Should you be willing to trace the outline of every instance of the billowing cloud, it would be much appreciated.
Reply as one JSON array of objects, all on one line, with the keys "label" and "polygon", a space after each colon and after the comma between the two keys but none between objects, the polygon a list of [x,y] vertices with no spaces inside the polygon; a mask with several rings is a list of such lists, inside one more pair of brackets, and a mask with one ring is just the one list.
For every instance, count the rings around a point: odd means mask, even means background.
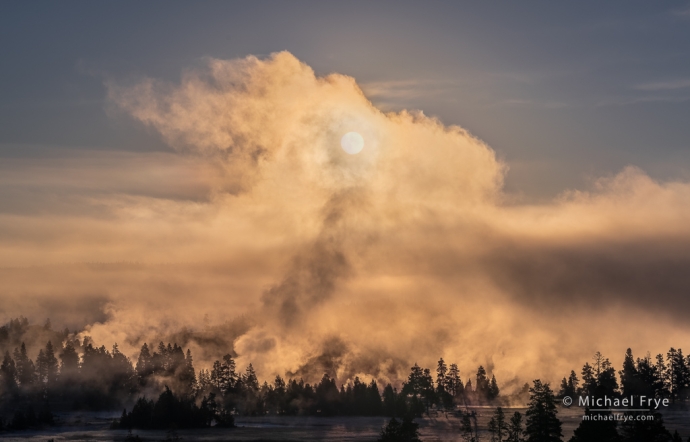
[{"label": "billowing cloud", "polygon": [[[420,112],[383,113],[370,103],[352,78],[335,74],[321,77],[286,51],[264,59],[210,60],[206,69],[185,72],[178,85],[145,79],[131,86],[109,83],[109,98],[119,110],[158,132],[174,150],[165,154],[100,153],[101,162],[79,156],[59,164],[31,161],[17,166],[31,174],[4,175],[2,199],[13,202],[0,218],[0,254],[5,280],[2,290],[5,317],[31,307],[32,315],[51,314],[32,299],[49,299],[67,304],[76,299],[99,299],[92,307],[104,316],[81,315],[96,343],[113,343],[134,356],[140,343],[169,337],[192,349],[203,364],[227,351],[236,351],[240,364],[252,361],[262,377],[290,374],[313,380],[327,371],[343,382],[357,375],[397,382],[414,361],[430,367],[440,355],[459,364],[465,378],[482,363],[510,388],[535,377],[559,377],[599,349],[616,362],[629,345],[638,352],[665,350],[669,345],[682,346],[690,334],[679,313],[688,309],[690,229],[690,183],[656,182],[634,167],[594,183],[590,190],[570,192],[547,204],[519,205],[501,191],[506,168],[491,148],[458,126],[446,126]],[[340,137],[350,131],[360,132],[366,142],[361,154],[349,155],[340,148]],[[28,209],[27,196],[46,202],[44,210]]]}]

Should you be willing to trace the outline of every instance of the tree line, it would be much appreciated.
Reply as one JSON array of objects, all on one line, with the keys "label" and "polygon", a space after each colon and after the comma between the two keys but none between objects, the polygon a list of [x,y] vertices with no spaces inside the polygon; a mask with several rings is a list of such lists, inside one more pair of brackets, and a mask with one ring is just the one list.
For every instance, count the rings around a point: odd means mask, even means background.
[{"label": "tree line", "polygon": [[690,398],[690,356],[684,356],[681,349],[670,348],[666,355],[658,354],[654,359],[648,354],[642,358],[634,358],[631,349],[627,349],[624,359],[622,369],[619,373],[620,379],[620,387],[616,378],[616,372],[610,361],[599,352],[595,353],[592,363],[586,362],[581,371],[581,382],[574,370],[561,381],[560,396],[593,395],[614,397],[620,393],[626,396],[643,396],[657,398],[668,398],[671,402],[686,401]]},{"label": "tree line", "polygon": [[[0,366],[0,428],[23,429],[54,423],[52,411],[125,409],[118,427],[158,428],[174,421],[183,428],[218,424],[230,425],[232,415],[275,415],[366,416],[420,416],[432,409],[452,410],[457,404],[490,403],[498,398],[500,391],[495,376],[489,376],[483,366],[478,368],[474,381],[463,382],[456,364],[446,365],[443,359],[439,359],[434,378],[430,369],[414,364],[400,389],[388,384],[381,389],[374,378],[367,382],[358,377],[342,385],[326,373],[318,383],[311,384],[301,379],[287,379],[277,376],[270,382],[260,383],[251,362],[244,370],[238,370],[233,356],[229,354],[214,362],[209,369],[196,370],[191,352],[173,343],[159,343],[155,348],[146,343],[142,345],[137,360],[133,361],[121,352],[116,344],[109,350],[104,346],[98,346],[88,337],[80,340],[68,332],[54,332],[58,347],[49,340],[34,359],[29,357],[25,343],[21,342],[13,351],[5,350]],[[6,343],[10,335],[28,327],[28,321],[21,317],[0,328],[0,344]],[[162,410],[176,418],[172,419],[161,417]],[[47,322],[42,331],[50,331],[51,323]]]},{"label": "tree line", "polygon": [[[49,322],[39,329],[51,338],[33,359],[29,357],[26,346],[19,338],[27,335],[28,320],[19,317],[0,328],[0,348],[5,348],[0,365],[0,428],[17,430],[55,424],[53,411],[84,410],[125,410],[113,426],[117,428],[191,428],[213,426],[232,426],[236,415],[390,416],[390,434],[415,428],[410,419],[438,412],[457,414],[462,424],[459,429],[467,441],[479,439],[476,418],[468,408],[472,405],[502,405],[529,400],[530,408],[525,415],[505,416],[499,406],[487,429],[499,441],[562,440],[554,398],[579,395],[664,397],[676,402],[688,400],[690,360],[679,350],[671,349],[666,356],[634,358],[630,349],[625,354],[622,370],[617,373],[610,361],[599,353],[582,367],[580,379],[574,370],[562,380],[560,390],[554,394],[548,384],[537,380],[509,398],[501,394],[496,378],[481,367],[464,383],[457,364],[438,361],[434,372],[415,363],[399,389],[388,383],[381,389],[374,378],[368,381],[356,377],[342,385],[326,372],[318,383],[311,384],[301,379],[286,379],[278,375],[270,382],[260,382],[251,363],[242,370],[238,369],[233,354],[227,354],[205,369],[196,370],[191,352],[174,343],[143,344],[135,362],[120,352],[116,343],[110,350],[96,344],[88,337],[80,340],[68,331],[53,331]],[[589,440],[636,441],[631,435],[654,435],[660,440],[671,440],[660,417],[650,423],[637,421],[618,427],[615,421],[583,421],[572,442]],[[531,429],[553,427],[547,439],[526,438]],[[591,434],[610,435],[609,439],[592,439]],[[601,413],[592,407],[585,413]],[[10,352],[7,344],[17,344]]]},{"label": "tree line", "polygon": [[[581,370],[581,380],[573,369],[568,376],[563,378],[558,396],[562,398],[567,396],[575,398],[581,396],[618,398],[625,397],[633,397],[632,404],[625,408],[640,409],[639,399],[642,395],[648,398],[667,399],[671,402],[687,401],[690,393],[690,358],[683,356],[682,350],[671,348],[665,357],[660,353],[653,360],[649,354],[642,358],[634,358],[631,348],[626,351],[621,370],[617,373],[611,362],[599,352],[594,353],[592,363],[586,362]],[[597,406],[593,404],[585,408],[584,413],[588,418],[583,420],[569,442],[683,442],[681,436],[677,431],[672,434],[666,429],[661,414],[652,409],[646,412],[632,411],[623,413],[628,418],[619,425],[617,420],[611,418],[613,413],[607,405]],[[652,415],[652,419],[640,420],[636,417],[643,415]]]}]

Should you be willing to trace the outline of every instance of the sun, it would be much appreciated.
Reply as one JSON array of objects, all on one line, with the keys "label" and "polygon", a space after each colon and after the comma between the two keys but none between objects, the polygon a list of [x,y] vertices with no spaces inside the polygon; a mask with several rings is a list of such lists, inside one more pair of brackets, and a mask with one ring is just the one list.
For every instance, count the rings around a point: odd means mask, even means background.
[{"label": "sun", "polygon": [[344,151],[349,154],[353,155],[359,153],[363,149],[364,145],[364,139],[359,133],[355,132],[347,132],[341,139],[341,146]]}]

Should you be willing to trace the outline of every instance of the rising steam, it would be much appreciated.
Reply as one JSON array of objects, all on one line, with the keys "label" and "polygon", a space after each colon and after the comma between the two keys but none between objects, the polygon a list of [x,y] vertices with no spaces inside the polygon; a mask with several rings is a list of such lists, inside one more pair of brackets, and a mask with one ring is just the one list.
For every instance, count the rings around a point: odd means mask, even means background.
[{"label": "rising steam", "polygon": [[[590,191],[567,193],[551,203],[538,206],[507,204],[501,188],[507,168],[485,144],[457,126],[447,126],[418,112],[382,113],[366,98],[352,78],[335,74],[322,77],[285,51],[264,59],[210,60],[206,69],[186,72],[178,85],[145,79],[132,86],[108,83],[109,97],[116,108],[158,132],[174,150],[166,154],[68,154],[64,164],[45,165],[30,185],[11,170],[33,170],[36,161],[0,167],[5,199],[45,201],[40,211],[23,204],[10,205],[0,216],[0,262],[3,266],[3,316],[22,314],[51,316],[54,323],[81,324],[97,343],[116,343],[132,357],[143,342],[171,337],[198,354],[202,364],[234,350],[241,365],[252,361],[263,379],[279,373],[317,379],[326,371],[343,383],[356,375],[397,383],[414,361],[430,367],[439,356],[459,363],[465,378],[481,363],[508,387],[539,377],[555,379],[599,349],[616,362],[629,345],[638,352],[659,351],[690,337],[680,312],[690,309],[690,228],[690,184],[681,182],[657,183],[634,167],[596,183]],[[366,148],[350,156],[339,147],[342,135],[355,130],[363,136]],[[133,264],[66,264],[75,262],[129,262]],[[82,308],[42,308],[76,304]],[[135,167],[140,173],[125,180]]]}]

